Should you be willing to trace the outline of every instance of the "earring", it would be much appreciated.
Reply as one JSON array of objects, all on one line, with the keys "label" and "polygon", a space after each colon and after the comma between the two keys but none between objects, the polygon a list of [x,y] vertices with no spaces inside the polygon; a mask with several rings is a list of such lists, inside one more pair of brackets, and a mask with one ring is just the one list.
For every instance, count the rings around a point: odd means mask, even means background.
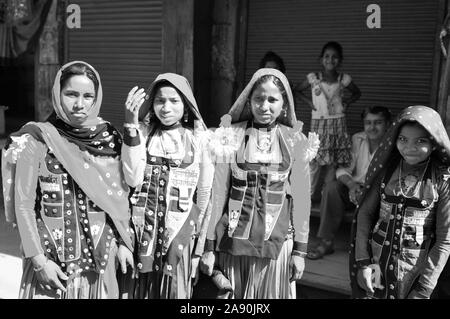
[{"label": "earring", "polygon": [[186,109],[184,112],[183,119],[186,124],[188,121],[188,115],[189,117],[188,112]]},{"label": "earring", "polygon": [[287,116],[287,109],[285,109],[287,108],[283,109],[285,119]]}]

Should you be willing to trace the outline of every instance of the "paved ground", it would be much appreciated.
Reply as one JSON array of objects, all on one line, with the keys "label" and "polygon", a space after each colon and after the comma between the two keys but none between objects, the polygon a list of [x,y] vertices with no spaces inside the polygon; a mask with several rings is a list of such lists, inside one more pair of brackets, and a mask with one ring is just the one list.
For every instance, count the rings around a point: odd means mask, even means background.
[{"label": "paved ground", "polygon": [[[19,242],[19,238],[17,229],[13,229],[12,224],[6,223],[4,212],[3,195],[0,191],[0,299],[6,299],[17,298],[18,294],[20,281],[22,273],[22,261],[20,257]],[[5,138],[1,137],[0,140],[0,149],[2,149],[5,143]],[[0,185],[2,180],[0,175]]]},{"label": "paved ground", "polygon": [[22,263],[19,251],[19,238],[17,230],[12,229],[11,223],[7,225],[2,208],[0,216],[0,298],[17,298],[22,270]]}]

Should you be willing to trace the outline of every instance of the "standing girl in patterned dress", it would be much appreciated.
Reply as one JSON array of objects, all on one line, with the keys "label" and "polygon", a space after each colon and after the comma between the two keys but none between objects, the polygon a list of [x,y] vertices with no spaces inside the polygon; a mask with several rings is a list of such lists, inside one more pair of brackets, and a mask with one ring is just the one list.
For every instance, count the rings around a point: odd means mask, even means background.
[{"label": "standing girl in patterned dress", "polygon": [[19,231],[24,258],[23,273],[20,290],[20,298],[54,298],[73,299],[118,298],[119,294],[116,276],[116,257],[122,263],[133,263],[131,235],[128,231],[129,211],[127,201],[129,189],[122,177],[120,158],[121,138],[117,130],[98,116],[102,100],[102,88],[98,74],[88,63],[77,61],[64,65],[57,74],[52,91],[54,110],[57,116],[52,121],[42,123],[30,122],[12,135],[9,145],[3,150],[2,167],[6,216],[8,221],[16,223]]},{"label": "standing girl in patterned dress", "polygon": [[414,298],[429,298],[448,259],[450,248],[450,189],[448,180],[450,176],[450,141],[439,115],[435,110],[424,106],[412,106],[403,110],[388,132],[373,157],[366,176],[364,191],[361,196],[352,227],[352,238],[350,261],[350,273],[353,297],[358,298],[368,297],[393,299]]},{"label": "standing girl in patterned dress", "polygon": [[[313,201],[320,199],[323,184],[335,179],[336,166],[344,166],[350,164],[351,160],[351,141],[347,132],[346,118],[345,113],[350,104],[359,99],[361,94],[359,89],[352,80],[351,76],[338,70],[341,65],[343,58],[343,50],[340,44],[336,42],[329,42],[324,45],[320,56],[320,60],[322,67],[322,71],[317,73],[309,73],[304,81],[294,89],[298,96],[310,106],[312,110],[311,131],[319,134],[320,142],[320,147],[317,156],[311,163],[311,193]],[[302,92],[311,87],[312,97],[312,101],[305,96]],[[344,90],[350,91],[351,96],[348,98],[344,98]]]},{"label": "standing girl in patterned dress", "polygon": [[288,81],[283,73],[275,69],[265,68],[257,70],[226,116],[222,118],[222,126],[215,131],[213,137],[216,168],[213,186],[211,220],[201,264],[202,272],[211,276],[215,270],[221,271],[231,284],[231,298],[244,299],[265,299],[296,298],[295,281],[301,278],[303,272],[309,229],[310,199],[309,162],[315,155],[307,138],[301,133],[302,123],[296,119],[292,94]]},{"label": "standing girl in patterned dress", "polygon": [[[122,157],[125,178],[130,186],[136,188],[131,199],[132,209],[132,222],[136,237],[137,268],[139,272],[137,280],[131,281],[126,289],[129,298],[172,299],[183,299],[191,297],[193,284],[198,274],[197,270],[199,259],[202,254],[209,217],[205,214],[209,200],[214,169],[204,145],[206,145],[206,127],[201,116],[188,81],[182,76],[170,72],[158,76],[150,87],[147,94],[143,89],[133,88],[128,95],[125,111],[125,136]],[[146,116],[143,123],[138,123],[139,111]],[[143,104],[147,97],[148,102]]]}]

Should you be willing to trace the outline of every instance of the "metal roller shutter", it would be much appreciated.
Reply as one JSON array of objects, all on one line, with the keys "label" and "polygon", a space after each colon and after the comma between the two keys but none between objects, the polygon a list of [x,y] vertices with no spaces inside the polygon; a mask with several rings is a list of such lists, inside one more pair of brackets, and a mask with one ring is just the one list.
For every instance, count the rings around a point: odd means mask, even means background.
[{"label": "metal roller shutter", "polygon": [[[357,0],[336,1],[316,0],[312,1],[296,0],[280,0],[274,1],[250,0],[249,5],[246,71],[247,82],[258,66],[259,61],[267,50],[273,50],[283,58],[286,65],[288,78],[295,83],[302,81],[309,72],[317,71],[321,69],[318,59],[323,45],[329,41],[339,41],[344,48],[344,59],[341,71],[350,74],[363,93],[361,99],[352,105],[347,114],[349,132],[353,133],[362,129],[360,115],[363,108],[375,104],[389,106],[395,116],[403,107],[419,104],[428,105],[430,100],[436,30],[439,13],[439,2],[418,0],[380,0],[376,2],[381,8],[381,29],[369,29],[366,24],[366,20],[369,15],[366,11],[367,6],[374,2]],[[311,116],[309,108],[302,102],[297,106],[297,115],[305,124],[305,130],[309,130]]]},{"label": "metal roller shutter", "polygon": [[102,81],[104,96],[100,115],[105,119],[120,127],[123,122],[123,104],[130,89],[136,85],[147,88],[161,70],[162,13],[162,0],[141,0],[131,1],[109,0],[80,0],[76,2],[81,8],[81,29],[68,29],[68,60],[83,60],[94,66],[99,73]]}]

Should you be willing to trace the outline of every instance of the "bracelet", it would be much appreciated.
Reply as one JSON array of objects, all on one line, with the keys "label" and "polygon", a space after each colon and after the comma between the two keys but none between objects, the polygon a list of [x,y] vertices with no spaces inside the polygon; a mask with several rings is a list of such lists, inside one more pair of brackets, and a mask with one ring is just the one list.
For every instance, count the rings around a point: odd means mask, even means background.
[{"label": "bracelet", "polygon": [[302,258],[306,257],[307,253],[299,251],[293,250],[291,253],[292,256],[295,256],[304,257]]},{"label": "bracelet", "polygon": [[35,267],[33,267],[33,269],[35,272],[39,272],[43,270],[46,265],[48,261],[48,258],[47,258],[43,265],[37,268]]},{"label": "bracelet", "polygon": [[137,129],[138,129],[139,125],[138,127],[138,124],[130,123],[124,123],[123,127],[124,125],[124,128],[134,129],[132,128]]}]

